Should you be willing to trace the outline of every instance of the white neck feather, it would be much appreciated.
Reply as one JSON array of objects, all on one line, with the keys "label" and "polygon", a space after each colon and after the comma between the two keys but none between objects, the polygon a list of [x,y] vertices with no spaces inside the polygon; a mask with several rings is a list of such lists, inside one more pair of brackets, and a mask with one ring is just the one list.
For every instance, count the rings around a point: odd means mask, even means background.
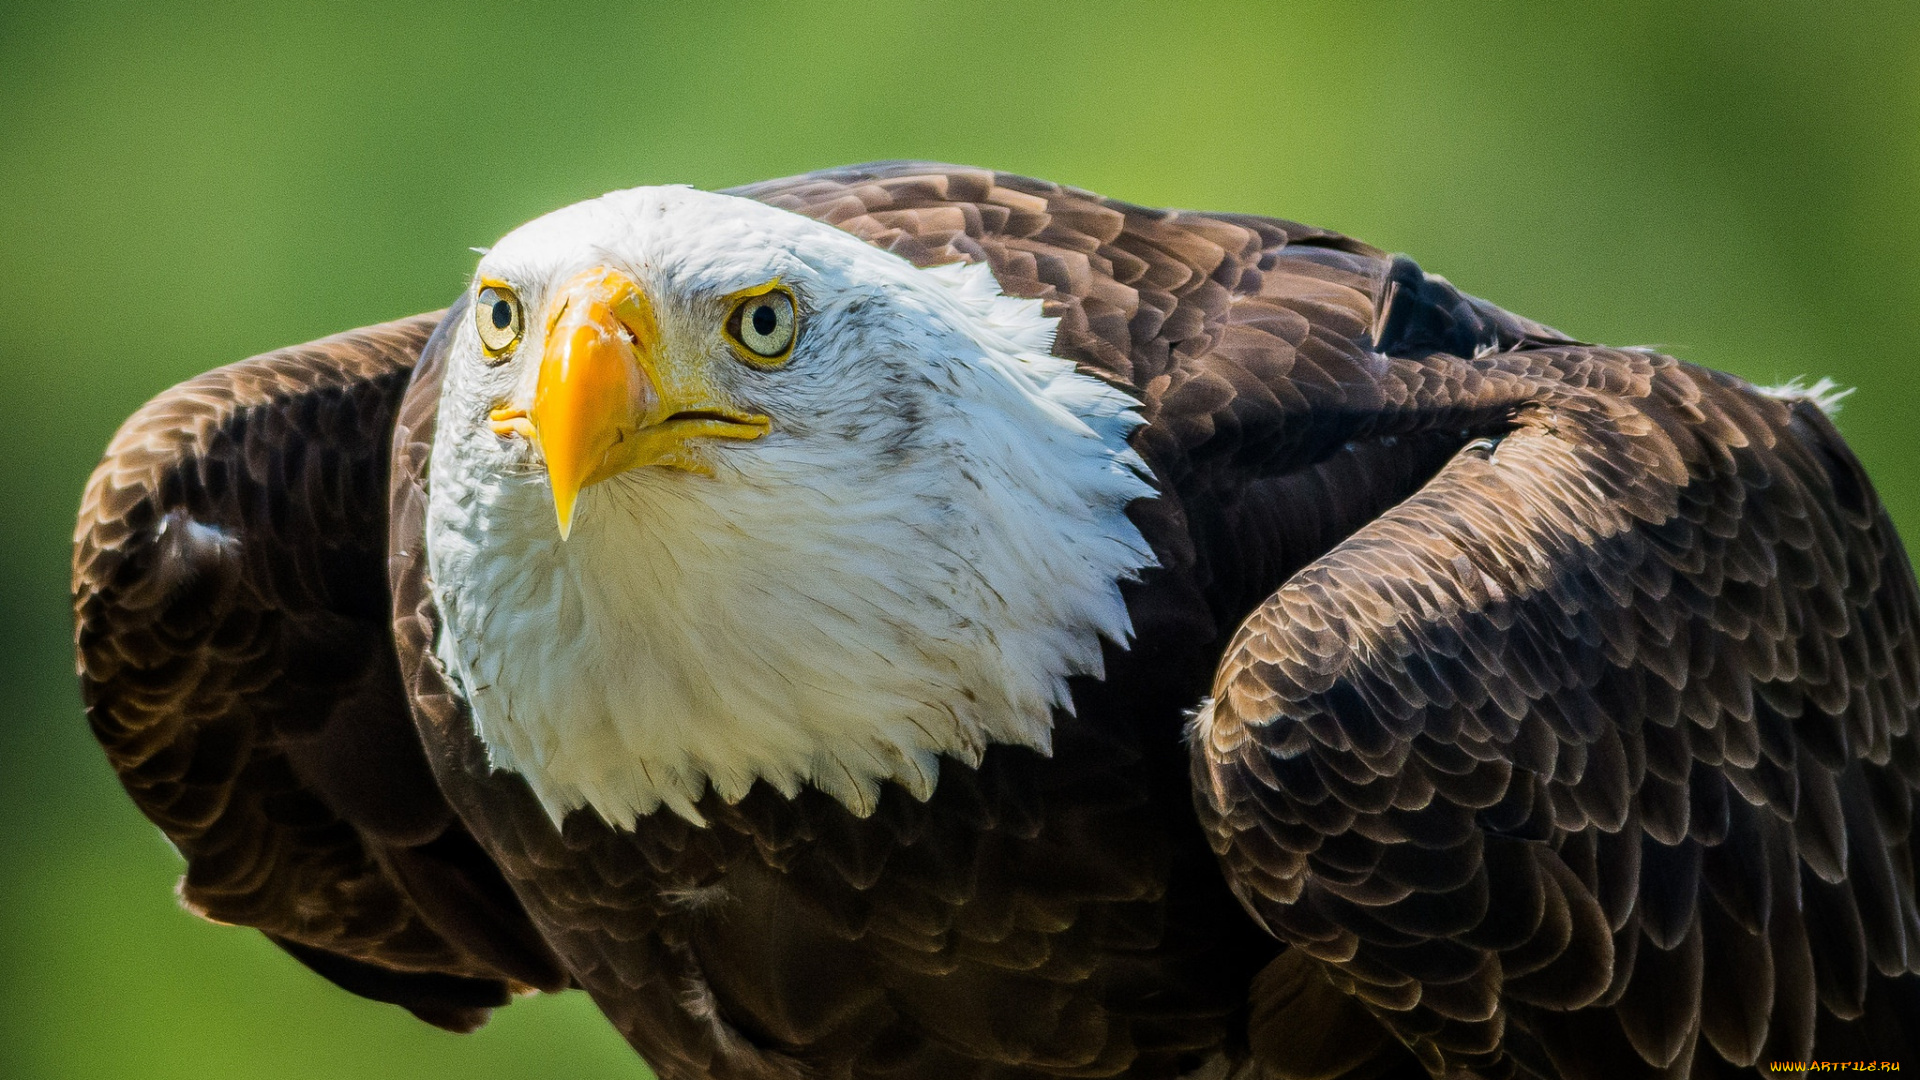
[{"label": "white neck feather", "polygon": [[559,540],[543,476],[487,470],[461,451],[447,405],[432,460],[427,552],[444,625],[436,652],[465,694],[494,766],[523,774],[554,820],[583,805],[622,827],[664,805],[691,821],[707,784],[731,802],[761,779],[788,795],[811,783],[865,816],[889,779],[923,800],[934,790],[941,754],[974,764],[990,742],[1050,750],[1052,710],[1070,708],[1066,677],[1102,673],[1100,637],[1124,644],[1132,629],[1117,585],[1154,562],[1124,506],[1152,492],[1125,437],[1139,422],[1131,399],[1048,353],[1055,328],[1037,302],[1004,297],[984,265],[915,269],[901,262],[899,272],[937,319],[963,326],[971,355],[953,355],[952,336],[892,366],[908,374],[873,399],[872,438],[770,438],[729,455],[714,478],[658,469],[635,469],[585,491],[570,541]]}]

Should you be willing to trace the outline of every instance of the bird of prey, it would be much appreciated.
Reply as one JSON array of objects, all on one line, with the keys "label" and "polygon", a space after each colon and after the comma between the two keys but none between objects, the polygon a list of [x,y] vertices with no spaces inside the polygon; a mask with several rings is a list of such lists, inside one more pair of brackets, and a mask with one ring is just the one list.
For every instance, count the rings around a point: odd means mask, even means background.
[{"label": "bird of prey", "polygon": [[234,363],[167,390],[124,424],[84,493],[72,568],[79,668],[90,724],[134,801],[185,857],[181,900],[207,919],[253,926],[334,984],[469,1031],[515,994],[581,988],[663,1078],[1364,1077],[1729,1077],[1805,1060],[1899,1061],[1920,1011],[1914,790],[1920,786],[1920,602],[1905,549],[1817,389],[1758,387],[1648,350],[1589,345],[1464,293],[1415,264],[1333,232],[1267,217],[1150,209],[987,169],[885,162],[710,192],[667,186],[620,191],[537,218],[487,250],[452,307]]}]

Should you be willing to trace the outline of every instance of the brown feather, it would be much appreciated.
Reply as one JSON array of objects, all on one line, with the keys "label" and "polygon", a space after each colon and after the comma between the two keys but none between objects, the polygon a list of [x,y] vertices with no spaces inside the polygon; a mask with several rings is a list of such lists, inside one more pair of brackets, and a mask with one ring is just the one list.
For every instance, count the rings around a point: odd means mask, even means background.
[{"label": "brown feather", "polygon": [[205,918],[256,926],[308,966],[356,993],[404,1005],[431,1023],[470,1031],[517,986],[559,987],[567,981],[499,876],[437,792],[413,727],[385,624],[385,438],[419,349],[441,316],[436,312],[244,361],[185,382],[141,409],[118,432],[86,490],[76,536],[73,585],[78,661],[90,721],[134,802],[168,835],[187,862],[180,901]]}]

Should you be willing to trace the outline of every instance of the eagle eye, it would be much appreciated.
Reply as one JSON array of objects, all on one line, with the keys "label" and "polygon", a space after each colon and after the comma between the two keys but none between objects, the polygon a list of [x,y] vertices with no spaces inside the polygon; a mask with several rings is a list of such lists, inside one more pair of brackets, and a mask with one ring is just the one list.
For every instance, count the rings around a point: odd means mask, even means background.
[{"label": "eagle eye", "polygon": [[503,359],[521,337],[523,326],[522,308],[518,298],[511,288],[499,283],[484,283],[476,296],[475,309],[476,327],[482,344],[489,358],[496,360]]},{"label": "eagle eye", "polygon": [[790,353],[796,336],[796,306],[792,294],[783,288],[775,287],[762,292],[744,297],[735,306],[727,322],[727,333],[758,361],[781,361]]}]

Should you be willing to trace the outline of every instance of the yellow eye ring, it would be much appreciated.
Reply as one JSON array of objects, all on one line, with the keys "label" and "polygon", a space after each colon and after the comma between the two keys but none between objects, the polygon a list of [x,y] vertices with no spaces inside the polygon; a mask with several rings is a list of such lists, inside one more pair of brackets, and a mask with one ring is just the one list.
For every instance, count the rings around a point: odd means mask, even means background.
[{"label": "yellow eye ring", "polygon": [[503,283],[483,279],[475,299],[475,323],[479,338],[488,356],[496,360],[504,359],[522,336],[524,325],[522,306],[519,299],[512,289]]},{"label": "yellow eye ring", "polygon": [[781,363],[789,356],[797,338],[798,322],[797,304],[791,292],[775,284],[740,297],[728,317],[726,327],[728,335],[745,353],[751,362],[764,365]]}]

